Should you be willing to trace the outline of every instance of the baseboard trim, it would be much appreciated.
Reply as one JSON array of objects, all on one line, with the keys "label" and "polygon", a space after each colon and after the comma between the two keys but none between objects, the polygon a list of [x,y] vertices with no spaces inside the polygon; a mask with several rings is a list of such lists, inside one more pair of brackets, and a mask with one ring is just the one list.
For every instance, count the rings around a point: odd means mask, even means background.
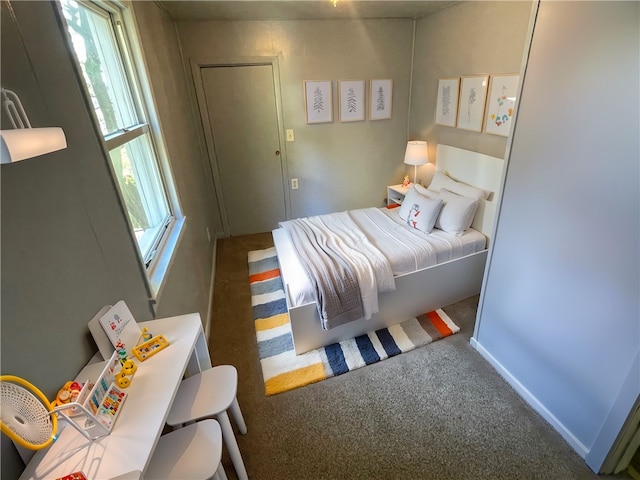
[{"label": "baseboard trim", "polygon": [[567,427],[563,424],[523,385],[487,350],[473,337],[469,340],[473,348],[487,361],[493,366],[496,370],[532,408],[546,420],[584,460],[589,453],[589,449],[576,438]]},{"label": "baseboard trim", "polygon": [[209,299],[207,313],[207,317],[205,323],[205,328],[204,332],[207,343],[209,342],[212,316],[214,293],[215,278],[216,268],[217,246],[217,238],[214,238],[213,241],[212,264],[212,269],[210,282],[209,295]]}]

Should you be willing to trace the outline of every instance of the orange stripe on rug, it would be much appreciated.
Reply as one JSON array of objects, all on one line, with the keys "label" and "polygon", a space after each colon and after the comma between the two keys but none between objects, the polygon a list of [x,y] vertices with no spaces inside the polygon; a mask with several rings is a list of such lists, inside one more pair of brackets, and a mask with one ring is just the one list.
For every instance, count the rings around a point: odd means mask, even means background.
[{"label": "orange stripe on rug", "polygon": [[452,335],[454,333],[444,321],[439,316],[436,311],[431,311],[426,314],[428,318],[441,335],[444,337]]},{"label": "orange stripe on rug", "polygon": [[303,386],[323,380],[327,378],[324,367],[322,363],[317,363],[298,369],[283,373],[265,380],[265,391],[266,395],[271,395]]},{"label": "orange stripe on rug", "polygon": [[255,320],[255,327],[256,331],[264,331],[287,324],[289,322],[289,318],[287,313],[281,313],[283,314],[278,314],[271,317]]},{"label": "orange stripe on rug", "polygon": [[278,277],[280,276],[280,272],[279,267],[275,269],[269,270],[264,272],[260,272],[249,276],[249,282],[252,283],[266,280]]}]

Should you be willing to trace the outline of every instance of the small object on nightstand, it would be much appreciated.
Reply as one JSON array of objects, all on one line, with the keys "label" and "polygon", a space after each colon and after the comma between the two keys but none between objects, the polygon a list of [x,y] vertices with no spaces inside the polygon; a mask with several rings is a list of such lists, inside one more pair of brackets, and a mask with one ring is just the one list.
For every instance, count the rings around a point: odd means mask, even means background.
[{"label": "small object on nightstand", "polygon": [[410,186],[411,184],[410,180],[408,175],[405,175],[403,181],[401,185],[406,188]]}]

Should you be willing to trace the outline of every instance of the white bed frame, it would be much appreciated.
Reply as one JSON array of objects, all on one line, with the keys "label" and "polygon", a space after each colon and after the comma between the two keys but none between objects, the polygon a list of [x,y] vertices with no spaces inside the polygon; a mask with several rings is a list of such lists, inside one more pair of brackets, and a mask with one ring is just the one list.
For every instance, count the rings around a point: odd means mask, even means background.
[{"label": "white bed frame", "polygon": [[[375,330],[393,325],[422,314],[457,302],[480,292],[487,255],[486,250],[395,278],[396,291],[379,293],[379,313],[368,320],[363,318],[328,330],[322,329],[316,302],[292,307],[287,280],[287,260],[296,254],[286,232],[282,229],[275,229],[273,234],[286,296],[295,350],[299,354]],[[501,184],[504,164],[503,159],[444,145],[437,145],[436,169],[448,174],[453,179],[493,192],[487,201],[481,200],[472,227],[487,236],[487,247],[493,229],[496,205],[492,199],[497,196]]]}]

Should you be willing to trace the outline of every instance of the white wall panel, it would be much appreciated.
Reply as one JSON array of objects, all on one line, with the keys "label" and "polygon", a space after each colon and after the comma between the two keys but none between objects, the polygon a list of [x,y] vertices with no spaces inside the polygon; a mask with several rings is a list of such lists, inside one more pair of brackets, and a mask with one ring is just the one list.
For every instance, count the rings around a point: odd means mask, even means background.
[{"label": "white wall panel", "polygon": [[589,452],[622,387],[640,345],[640,282],[639,109],[639,4],[635,2],[544,2],[540,4],[509,162],[499,219],[473,342],[535,404],[583,456]]}]

